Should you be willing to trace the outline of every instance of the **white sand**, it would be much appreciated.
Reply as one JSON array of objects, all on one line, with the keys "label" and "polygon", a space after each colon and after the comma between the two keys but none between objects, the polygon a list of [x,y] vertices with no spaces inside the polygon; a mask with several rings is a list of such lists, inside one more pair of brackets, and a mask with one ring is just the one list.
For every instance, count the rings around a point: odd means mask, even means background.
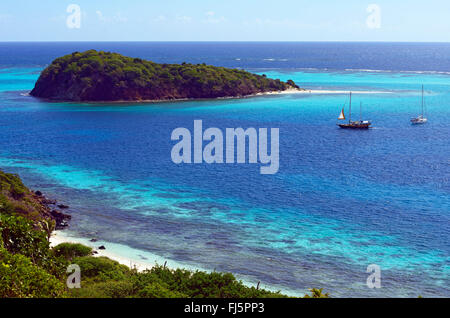
[{"label": "white sand", "polygon": [[[92,242],[88,239],[78,238],[70,236],[65,233],[61,231],[54,231],[51,236],[50,241],[51,246],[55,246],[62,243],[79,243],[90,247],[98,253],[93,256],[97,257],[104,256],[116,261],[131,268],[135,268],[139,271],[143,271],[147,269],[150,269],[157,264],[162,265],[165,263],[157,256],[153,263],[150,259],[144,260],[139,257],[140,254],[134,253],[132,249],[129,249],[131,253],[132,257],[124,257],[117,253],[117,249],[123,249],[125,248],[117,244],[113,244],[100,241]],[[97,248],[102,245],[106,247],[106,250],[101,250]]]},{"label": "white sand", "polygon": [[318,95],[323,94],[348,94],[352,91],[352,94],[389,94],[392,92],[382,91],[357,91],[335,90],[323,90],[293,89],[287,89],[289,90],[282,91],[278,91],[255,94],[258,96],[269,95],[296,94],[307,94],[305,95],[312,94]]}]

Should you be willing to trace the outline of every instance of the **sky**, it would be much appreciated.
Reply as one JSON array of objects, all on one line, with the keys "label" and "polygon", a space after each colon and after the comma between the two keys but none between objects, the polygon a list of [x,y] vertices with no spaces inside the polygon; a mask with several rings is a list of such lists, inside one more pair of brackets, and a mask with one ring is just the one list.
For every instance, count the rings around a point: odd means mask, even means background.
[{"label": "sky", "polygon": [[1,0],[0,5],[0,41],[396,41],[419,42],[450,42],[450,1],[446,0],[339,0],[140,0],[13,0]]}]

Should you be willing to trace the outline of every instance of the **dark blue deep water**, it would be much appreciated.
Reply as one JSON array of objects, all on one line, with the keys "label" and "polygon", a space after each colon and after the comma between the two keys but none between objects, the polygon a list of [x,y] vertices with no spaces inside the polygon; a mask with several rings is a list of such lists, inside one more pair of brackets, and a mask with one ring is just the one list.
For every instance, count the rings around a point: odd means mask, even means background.
[{"label": "dark blue deep water", "polygon": [[[322,287],[333,296],[449,296],[450,172],[450,44],[384,43],[0,43],[0,169],[19,173],[29,186],[69,204],[73,220],[65,235],[86,239],[97,237],[115,253],[151,262],[169,260],[173,265],[232,272],[251,284],[261,281],[262,285],[300,295],[312,287]],[[112,51],[165,63],[191,62],[241,68],[284,80],[293,79],[301,86],[313,90],[332,90],[336,93],[279,95],[227,100],[211,100],[150,104],[101,104],[49,103],[27,96],[42,69],[58,56],[91,48]],[[202,119],[204,128],[280,128],[280,171],[274,175],[260,175],[258,165],[175,165],[171,160],[171,131],[179,126],[193,130],[194,119]],[[368,131],[343,131],[335,126],[342,104],[348,103],[347,90],[354,90],[354,106],[363,103],[363,117],[373,121],[375,128]],[[420,111],[420,87],[424,83],[428,125],[413,127],[408,120]],[[382,289],[369,289],[366,285],[368,264],[378,264],[382,272]]]}]

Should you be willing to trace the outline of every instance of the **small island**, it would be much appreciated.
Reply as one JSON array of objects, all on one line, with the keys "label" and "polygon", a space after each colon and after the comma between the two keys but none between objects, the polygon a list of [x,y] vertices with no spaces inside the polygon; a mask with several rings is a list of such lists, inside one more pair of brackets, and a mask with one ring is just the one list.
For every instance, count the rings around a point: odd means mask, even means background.
[{"label": "small island", "polygon": [[200,64],[195,65],[187,63],[177,64],[160,64],[138,58],[130,58],[117,53],[90,50],[82,53],[77,52],[55,59],[41,74],[30,95],[56,101],[90,102],[113,101],[168,101],[172,100],[241,97],[264,93],[294,90],[302,90],[291,80],[284,82],[278,79],[272,79],[241,70]]}]

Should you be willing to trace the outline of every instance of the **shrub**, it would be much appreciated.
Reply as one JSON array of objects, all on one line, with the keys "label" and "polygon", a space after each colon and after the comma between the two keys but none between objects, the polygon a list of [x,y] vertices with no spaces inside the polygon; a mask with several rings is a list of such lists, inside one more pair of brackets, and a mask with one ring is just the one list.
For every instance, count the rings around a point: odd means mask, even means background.
[{"label": "shrub", "polygon": [[2,237],[4,248],[13,254],[22,254],[30,258],[35,263],[40,263],[49,257],[49,244],[46,233],[42,231],[35,230],[33,226],[33,222],[21,216],[8,215],[0,214],[0,234]]},{"label": "shrub", "polygon": [[32,262],[34,264],[48,271],[50,274],[60,278],[65,275],[65,267],[67,266],[67,262],[64,258],[57,257],[50,252],[49,243],[47,239],[47,233],[41,229],[35,229],[33,226],[33,222],[21,216],[9,215],[0,214],[0,235],[2,243],[2,247],[11,254],[20,254],[29,258]]},{"label": "shrub", "polygon": [[95,281],[120,280],[124,279],[126,276],[132,272],[128,267],[110,259],[106,257],[97,257],[85,256],[83,257],[78,257],[73,259],[72,262],[80,266],[81,272],[82,277],[90,278]]},{"label": "shrub", "polygon": [[34,221],[36,225],[44,221],[48,221],[49,219],[46,213],[45,209],[39,201],[34,198],[31,192],[23,184],[19,176],[6,173],[0,170],[0,213],[10,215],[20,215],[30,220]]},{"label": "shrub", "polygon": [[45,297],[63,297],[65,294],[65,289],[63,283],[54,276],[32,263],[30,259],[23,255],[13,255],[4,249],[0,249],[0,297],[22,297],[31,298],[36,297],[40,298]]},{"label": "shrub", "polygon": [[[246,298],[269,297],[283,297],[281,294],[246,286],[229,273],[219,273],[215,272],[209,273],[199,271],[195,272],[182,269],[171,270],[158,265],[151,269],[139,274],[134,277],[136,289],[140,290],[142,296],[146,295],[150,297],[151,291],[158,287],[161,292],[165,291],[161,287],[180,295],[188,297],[203,298]],[[153,285],[157,287],[150,287]]]},{"label": "shrub", "polygon": [[86,283],[82,281],[80,289],[74,289],[70,290],[70,296],[77,298],[126,298],[134,296],[135,292],[133,284],[130,280],[121,280],[117,281],[109,280],[105,282],[96,282],[98,283],[86,282]]},{"label": "shrub", "polygon": [[304,298],[329,298],[329,294],[327,293],[324,294],[323,291],[323,289],[319,289],[313,288],[314,289],[310,289],[311,293],[311,295],[305,295]]},{"label": "shrub", "polygon": [[81,244],[75,243],[62,243],[52,248],[52,251],[54,255],[58,257],[62,257],[68,260],[72,260],[73,258],[78,257],[88,256],[92,254],[92,248]]},{"label": "shrub", "polygon": [[26,188],[23,184],[19,176],[14,174],[5,173],[2,171],[0,171],[0,192],[4,191],[8,191],[9,192],[17,199],[21,197],[25,194],[26,190]]},{"label": "shrub", "polygon": [[159,282],[154,282],[147,285],[142,289],[138,291],[138,296],[142,298],[186,298],[187,296],[179,292],[171,290],[166,286],[163,284]]}]

